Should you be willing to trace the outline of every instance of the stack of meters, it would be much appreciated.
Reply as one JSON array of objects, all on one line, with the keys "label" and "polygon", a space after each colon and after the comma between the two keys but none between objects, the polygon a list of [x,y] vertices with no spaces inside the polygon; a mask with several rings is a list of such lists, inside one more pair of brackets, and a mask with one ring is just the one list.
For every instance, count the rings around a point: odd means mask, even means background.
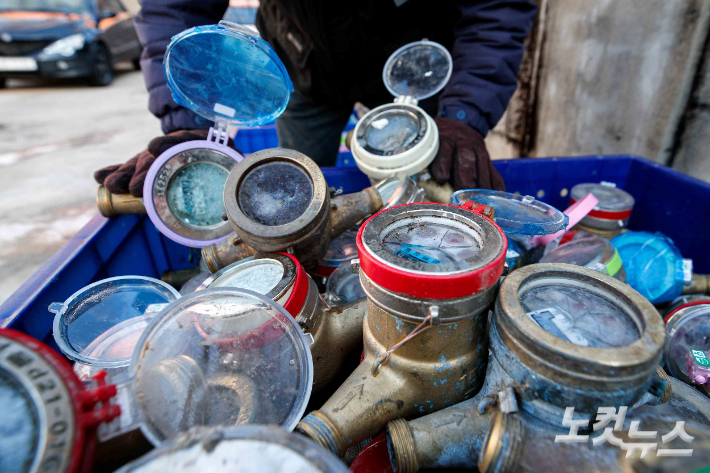
[{"label": "stack of meters", "polygon": [[382,105],[372,110],[360,119],[354,130],[351,148],[357,166],[372,179],[381,179],[396,175],[413,176],[425,169],[435,157],[439,147],[439,136],[436,122],[417,105],[418,101],[433,96],[445,86],[451,76],[453,65],[450,53],[438,43],[424,40],[402,46],[389,57],[383,70],[383,81],[389,92],[395,96],[395,103]]},{"label": "stack of meters", "polygon": [[303,414],[310,396],[313,377],[313,365],[307,340],[298,324],[281,306],[264,296],[248,290],[233,288],[218,288],[199,291],[183,297],[167,305],[142,334],[134,349],[127,376],[117,380],[117,401],[121,409],[121,417],[99,430],[103,440],[139,429],[152,444],[157,445],[197,425],[228,426],[247,424],[275,424],[291,431]]},{"label": "stack of meters", "polygon": [[[687,383],[705,384],[710,381],[710,377],[696,380],[694,376],[690,376],[688,362],[694,351],[705,353],[710,350],[710,296],[691,296],[683,298],[669,311],[664,320],[666,324],[667,338],[665,348],[665,364],[668,374]],[[710,370],[710,360],[702,366]]]},{"label": "stack of meters", "polygon": [[81,379],[87,379],[100,370],[105,370],[113,379],[127,372],[135,345],[150,322],[167,304],[176,300],[180,295],[173,287],[160,280],[138,276],[122,276],[102,280],[85,287],[75,293],[64,302],[51,304],[49,310],[55,313],[53,332],[55,342],[66,357],[75,362],[74,369]]},{"label": "stack of meters", "polygon": [[615,183],[605,182],[599,183],[584,183],[575,185],[570,191],[570,204],[574,204],[588,194],[592,194],[598,199],[598,203],[592,211],[577,224],[577,229],[593,233],[606,238],[612,238],[618,235],[627,227],[635,202],[634,198],[627,192],[616,187]]},{"label": "stack of meters", "polygon": [[98,376],[90,389],[76,376],[65,359],[45,345],[24,334],[8,329],[0,329],[0,403],[4,411],[0,419],[0,472],[90,472],[96,444],[96,427],[100,422],[109,421],[120,414],[118,406],[108,404],[111,397],[116,394],[115,386],[105,384],[102,376]]},{"label": "stack of meters", "polygon": [[524,258],[526,252],[535,246],[534,236],[553,234],[567,227],[569,220],[568,216],[557,209],[530,196],[525,196],[499,191],[480,189],[469,189],[455,192],[451,198],[451,205],[463,205],[469,201],[477,202],[491,207],[495,210],[493,220],[505,233],[509,240],[509,245],[506,260],[509,268],[523,264],[519,259]]},{"label": "stack of meters", "polygon": [[587,267],[625,282],[627,277],[618,251],[608,239],[584,232],[580,232],[569,242],[559,246],[544,256],[539,262],[544,263],[564,263]]},{"label": "stack of meters", "polygon": [[634,232],[629,231],[610,240],[619,252],[627,274],[627,283],[654,304],[671,301],[681,295],[685,286],[690,285],[692,280],[692,260],[684,259],[680,252],[671,239],[660,233]]},{"label": "stack of meters", "polygon": [[[233,287],[247,289],[263,295],[279,303],[296,320],[312,343],[310,348],[314,361],[314,370],[313,389],[317,391],[328,384],[339,371],[346,357],[361,346],[362,336],[362,321],[365,310],[365,303],[364,299],[350,305],[346,305],[335,308],[329,305],[320,297],[315,282],[310,278],[296,258],[288,254],[264,253],[231,264],[206,279],[198,289]],[[337,301],[342,305],[346,301]]]},{"label": "stack of meters", "polygon": [[257,126],[271,122],[283,112],[294,89],[283,64],[269,44],[260,39],[255,31],[227,22],[218,25],[202,26],[189,29],[175,36],[167,48],[164,65],[167,82],[176,103],[190,109],[216,125],[210,130],[207,140],[192,141],[173,146],[158,157],[151,167],[146,177],[143,191],[145,208],[151,220],[162,233],[173,240],[187,246],[200,248],[219,241],[233,231],[230,225],[221,218],[225,210],[221,192],[230,171],[244,157],[228,146],[227,126]]},{"label": "stack of meters", "polygon": [[121,468],[117,473],[161,473],[175,471],[186,473],[223,473],[257,471],[285,473],[348,473],[348,468],[337,457],[301,435],[286,432],[273,426],[238,426],[240,427],[197,428],[180,435],[141,458]]}]

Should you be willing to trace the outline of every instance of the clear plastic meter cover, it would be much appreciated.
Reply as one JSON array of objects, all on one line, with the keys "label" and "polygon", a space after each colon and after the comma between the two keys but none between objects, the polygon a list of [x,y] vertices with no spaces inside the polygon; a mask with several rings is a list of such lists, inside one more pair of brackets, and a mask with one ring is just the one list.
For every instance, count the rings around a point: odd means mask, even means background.
[{"label": "clear plastic meter cover", "polygon": [[148,439],[157,444],[181,431],[200,425],[276,424],[291,431],[300,419],[310,396],[313,373],[313,364],[306,339],[299,326],[281,306],[264,296],[248,290],[235,288],[216,288],[196,292],[170,304],[144,333],[134,352],[131,364],[134,396],[143,417],[141,427]]},{"label": "clear plastic meter cover", "polygon": [[254,167],[242,178],[237,191],[237,200],[242,211],[250,219],[264,225],[275,226],[287,224],[299,218],[308,208],[313,198],[313,184],[307,173],[297,165],[284,161],[274,160]]},{"label": "clear plastic meter cover", "polygon": [[403,46],[393,53],[388,59],[383,70],[383,80],[390,93],[396,97],[407,96],[420,100],[433,96],[445,86],[451,76],[453,65],[450,53],[440,44],[426,40],[410,43]]},{"label": "clear plastic meter cover", "polygon": [[543,257],[540,261],[542,263],[564,263],[587,267],[594,270],[613,276],[618,273],[622,266],[622,262],[618,252],[614,247],[609,240],[595,235],[588,234],[581,238],[573,240],[558,247]]},{"label": "clear plastic meter cover", "polygon": [[530,319],[547,332],[559,338],[577,345],[601,348],[608,348],[626,346],[640,338],[639,330],[628,314],[611,300],[603,297],[579,284],[572,284],[565,281],[550,280],[544,284],[537,284],[530,287],[522,286],[519,293],[520,304]]},{"label": "clear plastic meter cover", "polygon": [[357,251],[356,238],[359,227],[354,227],[347,230],[333,240],[331,242],[325,255],[321,261],[325,266],[338,266],[357,257]]},{"label": "clear plastic meter cover", "polygon": [[[84,288],[74,294],[63,303],[52,304],[49,309],[57,312],[54,321],[54,338],[58,346],[67,357],[86,366],[87,370],[79,367],[79,374],[85,377],[100,369],[127,369],[135,345],[151,320],[165,306],[179,297],[179,293],[169,285],[157,279],[137,276],[122,276],[99,281]],[[111,371],[112,376],[119,375],[120,371]]]},{"label": "clear plastic meter cover", "polygon": [[326,292],[329,300],[334,303],[345,303],[350,302],[365,296],[365,293],[360,282],[359,274],[353,273],[349,265],[343,265],[336,269],[328,278],[326,285]]},{"label": "clear plastic meter cover", "polygon": [[495,211],[494,220],[506,234],[529,235],[543,235],[552,234],[566,227],[569,220],[567,215],[555,208],[545,203],[536,200],[530,196],[522,196],[501,191],[474,189],[456,191],[451,198],[451,205],[461,205],[466,201],[471,200],[492,207]]},{"label": "clear plastic meter cover", "polygon": [[164,67],[167,81],[176,102],[212,121],[220,121],[231,125],[256,126],[271,122],[283,112],[289,100],[293,87],[285,67],[269,44],[259,38],[257,33],[233,23],[221,22],[219,25],[200,26],[189,29],[175,36],[165,52]]},{"label": "clear plastic meter cover", "polygon": [[668,321],[667,329],[668,335],[666,341],[665,354],[666,366],[669,374],[674,377],[688,381],[688,373],[686,367],[686,358],[690,350],[710,351],[710,304],[702,304],[681,309],[685,312],[681,317],[676,317]]}]

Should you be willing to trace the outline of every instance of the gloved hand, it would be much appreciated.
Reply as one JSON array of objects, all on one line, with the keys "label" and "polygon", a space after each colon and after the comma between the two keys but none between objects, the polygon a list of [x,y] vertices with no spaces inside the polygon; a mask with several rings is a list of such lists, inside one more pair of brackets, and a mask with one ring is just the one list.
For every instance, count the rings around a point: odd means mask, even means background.
[{"label": "gloved hand", "polygon": [[[147,149],[139,153],[134,157],[122,165],[115,165],[102,168],[94,173],[95,180],[113,194],[124,194],[129,193],[136,197],[142,197],[144,181],[150,167],[158,156],[171,147],[184,142],[195,140],[206,140],[209,130],[195,129],[193,130],[180,130],[153,139],[148,145]],[[234,144],[230,137],[228,145],[234,149]]]},{"label": "gloved hand", "polygon": [[439,131],[440,146],[437,155],[430,166],[431,175],[440,185],[446,183],[453,174],[453,186],[455,190],[476,188],[483,189],[505,190],[505,184],[500,174],[493,166],[485,145],[483,136],[473,128],[462,122],[450,118],[436,117],[435,121]]}]

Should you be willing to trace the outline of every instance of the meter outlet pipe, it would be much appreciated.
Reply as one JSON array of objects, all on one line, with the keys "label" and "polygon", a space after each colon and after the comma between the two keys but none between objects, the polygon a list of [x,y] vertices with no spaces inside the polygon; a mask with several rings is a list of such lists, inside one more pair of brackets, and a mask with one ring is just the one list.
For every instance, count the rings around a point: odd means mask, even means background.
[{"label": "meter outlet pipe", "polygon": [[361,192],[333,197],[317,164],[305,155],[296,151],[280,148],[272,148],[253,153],[235,166],[226,181],[223,194],[226,216],[234,229],[244,243],[261,252],[287,251],[295,255],[307,270],[314,269],[327,250],[330,241],[366,217],[381,209],[384,201],[375,187],[367,188]]},{"label": "meter outlet pipe", "polygon": [[105,383],[106,373],[100,373],[85,384],[76,375],[67,361],[49,347],[26,335],[10,329],[0,329],[0,400],[3,410],[0,420],[0,464],[4,472],[91,472],[97,441],[96,430],[99,423],[111,421],[120,414],[120,408],[109,402],[116,393],[116,386]]},{"label": "meter outlet pipe", "polygon": [[257,250],[245,244],[242,240],[235,232],[228,236],[219,242],[202,248],[201,253],[201,257],[206,267],[210,272],[214,273],[227,266],[248,257],[256,254]]},{"label": "meter outlet pipe", "polygon": [[102,216],[109,218],[120,215],[129,214],[143,215],[147,213],[142,199],[129,194],[112,194],[104,186],[99,186],[97,190],[96,200],[98,209]]},{"label": "meter outlet pipe", "polygon": [[[423,468],[479,468],[484,471],[568,471],[571,464],[582,471],[627,471],[622,468],[626,452],[615,446],[606,449],[587,443],[555,443],[555,436],[569,434],[569,424],[563,425],[567,408],[574,408],[574,421],[581,420],[580,435],[600,435],[603,431],[591,432],[589,428],[601,407],[628,408],[627,422],[634,420],[642,422],[638,430],[669,432],[677,419],[701,424],[706,440],[710,413],[710,403],[687,385],[669,378],[658,366],[664,345],[665,331],[659,314],[646,299],[621,281],[587,268],[564,264],[541,263],[524,267],[509,274],[501,285],[489,333],[491,354],[484,386],[476,397],[454,406],[412,421],[396,420],[387,427],[392,462],[398,472],[411,472]],[[670,426],[662,424],[666,419],[674,419]]]},{"label": "meter outlet pipe", "polygon": [[397,418],[429,413],[473,396],[482,384],[488,355],[486,310],[494,300],[505,259],[507,241],[500,228],[488,219],[470,210],[445,204],[420,203],[399,206],[379,212],[364,223],[357,236],[361,284],[369,302],[363,328],[364,360],[345,382],[319,410],[312,412],[298,424],[299,430],[338,455],[342,455],[347,448],[375,435],[390,421]]},{"label": "meter outlet pipe", "polygon": [[364,297],[347,304],[337,305],[328,304],[319,294],[316,284],[305,271],[296,258],[287,254],[272,253],[262,254],[233,263],[207,278],[197,289],[233,287],[247,289],[266,296],[281,305],[299,324],[307,337],[312,337],[310,348],[314,367],[313,390],[318,391],[328,384],[340,370],[347,356],[361,347],[363,318],[366,310],[366,301]]}]

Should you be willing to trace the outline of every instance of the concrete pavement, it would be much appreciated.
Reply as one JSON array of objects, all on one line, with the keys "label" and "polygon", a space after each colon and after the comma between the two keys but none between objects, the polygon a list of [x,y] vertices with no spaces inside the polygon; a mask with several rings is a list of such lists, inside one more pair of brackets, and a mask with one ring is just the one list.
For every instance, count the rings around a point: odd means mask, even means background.
[{"label": "concrete pavement", "polygon": [[93,172],[103,166],[124,162],[146,147],[148,141],[161,133],[159,123],[147,110],[148,97],[141,73],[124,68],[116,77],[113,84],[104,88],[90,87],[79,81],[53,83],[10,80],[7,89],[0,90],[0,301],[4,301],[15,290],[65,242],[97,213],[95,202],[96,183],[93,179]]}]

